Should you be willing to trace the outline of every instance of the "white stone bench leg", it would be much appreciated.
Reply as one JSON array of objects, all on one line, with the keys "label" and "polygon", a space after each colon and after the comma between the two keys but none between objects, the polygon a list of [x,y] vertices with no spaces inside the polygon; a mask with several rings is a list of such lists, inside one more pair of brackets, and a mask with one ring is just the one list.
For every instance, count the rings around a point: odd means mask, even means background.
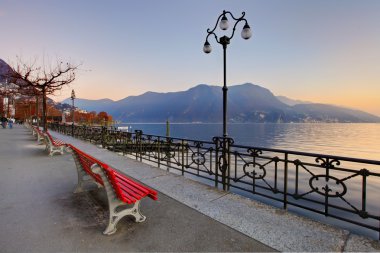
[{"label": "white stone bench leg", "polygon": [[[75,153],[72,153],[74,160],[77,169],[78,181],[77,185],[74,191],[74,193],[79,193],[84,191],[83,186],[84,183],[87,182],[94,182],[91,178],[83,168],[78,159]],[[100,186],[96,181],[97,186],[101,188],[101,184]]]},{"label": "white stone bench leg", "polygon": [[99,165],[95,164],[91,167],[92,171],[100,175],[103,181],[107,196],[109,208],[109,222],[107,227],[102,234],[109,235],[115,233],[117,229],[116,226],[119,221],[125,216],[130,215],[134,216],[136,222],[142,222],[146,220],[146,217],[141,214],[140,209],[140,200],[134,203],[133,207],[125,209],[119,210],[124,207],[129,205],[119,200],[111,184],[108,180],[108,178],[103,169]]},{"label": "white stone bench leg", "polygon": [[49,156],[53,156],[56,153],[60,153],[62,156],[64,153],[64,146],[57,146],[57,147],[51,144],[49,146]]},{"label": "white stone bench leg", "polygon": [[128,205],[123,202],[119,201],[109,201],[109,222],[107,227],[103,232],[103,234],[108,235],[110,235],[116,232],[117,228],[116,227],[117,223],[124,217],[130,215],[135,217],[135,221],[138,222],[142,222],[146,220],[146,217],[141,214],[140,209],[140,200],[136,201],[132,208],[130,208],[124,209],[120,211],[116,211],[119,207]]},{"label": "white stone bench leg", "polygon": [[49,156],[53,156],[56,153],[60,153],[62,155],[64,154],[65,146],[56,146],[54,145],[49,137],[50,136],[44,135],[44,139],[43,139],[46,146],[45,149],[46,150],[49,152]]},{"label": "white stone bench leg", "polygon": [[50,148],[49,145],[50,147],[50,143],[47,135],[44,135],[44,142],[46,146],[45,145],[45,149],[47,152]]},{"label": "white stone bench leg", "polygon": [[45,139],[43,135],[41,135],[38,131],[37,134],[37,139],[38,145],[40,145],[44,144]]}]

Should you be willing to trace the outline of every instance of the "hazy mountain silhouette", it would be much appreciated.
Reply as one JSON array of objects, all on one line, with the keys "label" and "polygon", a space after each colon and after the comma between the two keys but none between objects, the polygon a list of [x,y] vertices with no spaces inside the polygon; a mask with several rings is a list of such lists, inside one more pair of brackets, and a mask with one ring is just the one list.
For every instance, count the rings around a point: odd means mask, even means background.
[{"label": "hazy mountain silhouette", "polygon": [[1,58],[0,60],[0,83],[5,83],[7,78],[6,77],[8,74],[13,72],[12,68],[4,61]]},{"label": "hazy mountain silhouette", "polygon": [[289,98],[285,96],[276,96],[277,99],[286,104],[290,106],[293,106],[299,104],[312,104],[312,102],[299,100]]},{"label": "hazy mountain silhouette", "polygon": [[299,114],[319,122],[341,122],[348,123],[352,122],[375,123],[380,123],[380,117],[358,110],[341,107],[333,105],[322,104],[318,104],[299,104],[292,107]]},{"label": "hazy mountain silhouette", "polygon": [[[76,98],[74,101],[74,106],[76,107],[90,111],[95,111],[97,112],[106,111],[106,109],[110,104],[115,103],[113,100],[109,99],[102,99],[96,100],[82,99]],[[72,100],[69,98],[68,98],[61,102],[62,104],[66,103],[67,104],[72,105]]]},{"label": "hazy mountain silhouette", "polygon": [[[75,100],[75,105],[83,109],[90,111],[105,111],[113,116],[117,120],[124,122],[163,122],[168,119],[172,122],[222,122],[222,89],[218,86],[211,86],[202,84],[185,91],[164,93],[148,92],[138,96],[130,96],[118,101],[113,101],[109,99],[96,100],[78,99]],[[228,92],[228,122],[235,122],[351,122],[380,122],[380,117],[375,116],[368,113],[357,110],[349,109],[331,105],[310,103],[308,104],[296,104],[292,106],[282,102],[267,89],[253,84],[247,83],[242,85],[230,86]],[[64,102],[71,103],[70,99],[66,99]]]}]

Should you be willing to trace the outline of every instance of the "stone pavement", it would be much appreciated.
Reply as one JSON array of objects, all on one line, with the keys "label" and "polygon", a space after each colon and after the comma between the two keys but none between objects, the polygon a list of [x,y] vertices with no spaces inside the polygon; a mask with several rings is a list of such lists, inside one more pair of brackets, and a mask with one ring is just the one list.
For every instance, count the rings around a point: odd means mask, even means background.
[{"label": "stone pavement", "polygon": [[[3,229],[0,233],[0,241],[1,245],[8,241],[14,241],[15,248],[10,247],[8,251],[23,251],[21,245],[25,245],[20,238],[29,234],[21,227],[30,222],[36,227],[30,231],[36,237],[28,239],[38,245],[29,251],[163,251],[273,251],[273,249],[281,251],[380,251],[380,244],[376,241],[352,234],[347,231],[317,222],[229,193],[224,192],[191,180],[113,153],[86,142],[52,132],[52,135],[71,143],[86,152],[120,170],[128,175],[159,191],[159,201],[152,201],[148,199],[142,203],[142,212],[148,217],[144,223],[139,224],[127,219],[118,225],[118,232],[114,236],[106,237],[101,235],[106,215],[106,203],[100,191],[92,191],[79,196],[71,193],[76,181],[76,173],[73,160],[68,154],[61,156],[48,157],[41,146],[37,147],[28,130],[18,127],[16,134],[4,136],[10,142],[4,146],[2,130],[0,133],[0,161],[9,159],[10,164],[17,162],[17,166],[6,166],[1,162],[0,167],[0,215],[6,214],[5,218],[0,221],[0,225],[13,231],[11,236]],[[18,182],[14,190],[20,194],[20,198],[24,199],[38,210],[36,216],[50,217],[50,224],[36,217],[33,223],[27,219],[29,210],[28,204],[14,199],[25,209],[19,211],[21,215],[14,214],[13,200],[2,194],[10,191],[14,182]],[[18,220],[17,216],[23,217],[27,220],[20,221],[17,229],[13,228],[12,220]],[[35,186],[39,189],[36,196],[32,192]],[[3,155],[2,151],[8,149],[14,150]],[[30,189],[24,186],[31,179]],[[47,238],[41,241],[37,236],[43,236]],[[28,197],[24,197],[21,192],[26,192]],[[15,152],[18,156],[13,155],[15,149],[22,151]],[[11,171],[18,167],[18,173]],[[34,171],[26,175],[25,171]],[[4,173],[11,174],[6,178]],[[39,201],[43,204],[35,206]]]},{"label": "stone pavement", "polygon": [[212,219],[160,192],[159,201],[154,201],[148,198],[144,199],[141,208],[142,213],[148,217],[144,223],[135,223],[131,218],[127,217],[118,224],[118,230],[115,235],[105,236],[101,233],[105,228],[108,213],[104,190],[88,185],[89,192],[78,194],[73,193],[77,180],[77,176],[74,161],[70,154],[60,155],[49,157],[44,149],[44,145],[38,145],[28,130],[22,126],[15,125],[13,129],[0,129],[0,252],[87,252],[166,251],[177,252],[184,251],[188,252],[211,251],[273,251],[273,249],[235,230]]}]

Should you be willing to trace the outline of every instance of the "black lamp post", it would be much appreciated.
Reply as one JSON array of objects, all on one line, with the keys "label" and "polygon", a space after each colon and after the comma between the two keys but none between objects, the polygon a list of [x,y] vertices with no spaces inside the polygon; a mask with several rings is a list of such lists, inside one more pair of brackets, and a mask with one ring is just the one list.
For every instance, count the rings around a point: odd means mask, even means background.
[{"label": "black lamp post", "polygon": [[[215,27],[211,30],[207,29],[208,36],[207,34],[206,40],[204,44],[203,51],[208,54],[212,51],[211,45],[208,41],[209,35],[214,35],[217,42],[223,46],[224,64],[224,74],[223,97],[223,137],[227,137],[227,92],[228,90],[226,80],[226,53],[227,45],[230,44],[230,40],[233,38],[237,24],[244,20],[245,24],[241,33],[242,38],[247,40],[253,35],[247,21],[244,17],[246,12],[242,12],[242,16],[239,18],[234,17],[231,12],[224,10],[222,14],[218,18]],[[219,23],[220,28],[223,30],[227,30],[229,26],[229,23],[226,15],[230,15],[235,22],[234,27],[233,25],[232,33],[230,37],[224,36],[219,38],[215,33],[215,31]]]},{"label": "black lamp post", "polygon": [[72,136],[74,136],[74,101],[76,97],[75,95],[75,91],[73,89],[71,93],[72,107]]},{"label": "black lamp post", "polygon": [[[230,145],[234,142],[232,138],[227,138],[227,91],[228,91],[226,79],[226,53],[227,45],[230,44],[230,40],[234,37],[236,27],[241,21],[246,22],[241,32],[242,38],[247,40],[253,35],[247,21],[244,17],[246,12],[242,12],[242,16],[239,18],[235,18],[231,12],[224,10],[222,14],[218,18],[215,27],[211,30],[207,28],[207,33],[206,40],[204,44],[203,51],[208,54],[212,51],[211,44],[207,41],[211,34],[215,37],[216,42],[223,46],[224,73],[223,98],[223,138],[215,137],[214,136],[213,140],[216,144],[217,150],[222,149],[222,155],[219,159],[218,163],[219,165],[219,169],[222,173],[222,178],[223,190],[229,190],[229,178],[230,173],[229,166],[230,161],[229,152]],[[225,36],[218,38],[215,32],[219,22],[219,27],[223,30],[227,30],[229,26],[227,15],[231,16],[231,17],[235,22],[233,26],[231,37]],[[217,187],[217,180],[215,185]]]}]

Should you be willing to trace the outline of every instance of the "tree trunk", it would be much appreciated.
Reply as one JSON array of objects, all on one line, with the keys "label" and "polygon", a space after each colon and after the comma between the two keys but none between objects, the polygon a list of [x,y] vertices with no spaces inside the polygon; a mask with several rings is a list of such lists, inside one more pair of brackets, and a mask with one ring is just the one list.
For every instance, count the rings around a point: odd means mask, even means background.
[{"label": "tree trunk", "polygon": [[31,103],[29,103],[29,112],[28,119],[31,120],[32,120],[32,108],[31,110],[32,106],[31,108]]},{"label": "tree trunk", "polygon": [[10,96],[7,96],[7,117],[10,118]]},{"label": "tree trunk", "polygon": [[35,110],[36,110],[35,114],[36,114],[37,125],[39,128],[39,98],[37,94],[36,96],[36,101]]},{"label": "tree trunk", "polygon": [[47,120],[46,113],[47,115],[46,111],[47,113],[46,106],[46,90],[44,86],[43,89],[43,99],[42,103],[43,101],[42,107],[43,105],[42,110],[42,121],[43,129],[46,133],[47,129]]},{"label": "tree trunk", "polygon": [[4,113],[4,104],[3,101],[4,103],[4,98],[2,97],[0,97],[0,115],[3,115]]}]

